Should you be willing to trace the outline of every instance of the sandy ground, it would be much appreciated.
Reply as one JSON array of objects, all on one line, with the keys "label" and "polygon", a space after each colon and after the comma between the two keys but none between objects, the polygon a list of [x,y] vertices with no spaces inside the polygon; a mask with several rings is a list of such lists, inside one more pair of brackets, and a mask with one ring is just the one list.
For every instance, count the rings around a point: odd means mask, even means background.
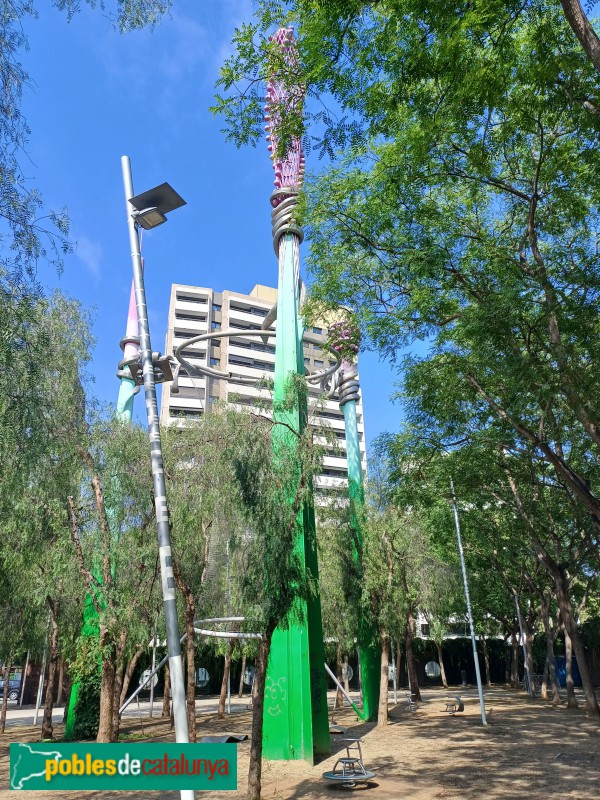
[{"label": "sandy ground", "polygon": [[[554,800],[558,798],[597,800],[600,796],[600,724],[587,718],[582,710],[570,711],[563,707],[556,709],[539,700],[531,700],[524,694],[500,688],[485,692],[490,725],[482,727],[476,691],[458,689],[465,702],[465,713],[451,717],[443,711],[448,692],[444,690],[424,691],[424,702],[414,714],[401,703],[390,706],[390,722],[385,729],[359,723],[350,709],[336,713],[336,721],[349,729],[348,736],[362,736],[364,763],[377,774],[369,784],[351,790],[329,785],[322,779],[322,773],[332,767],[343,744],[332,736],[332,756],[315,766],[300,762],[265,762],[263,773],[263,799],[268,800],[319,800],[353,795],[372,800],[426,800],[437,798],[448,800],[495,800]],[[0,800],[13,800],[15,793],[8,791],[8,741],[35,741],[39,739],[39,728],[22,726],[8,730],[0,740]],[[251,714],[245,711],[221,722],[211,712],[198,717],[198,736],[221,732],[250,732]],[[152,800],[176,800],[180,793],[116,792],[71,792],[68,800],[99,800],[107,794],[111,799],[148,797]],[[197,797],[214,800],[218,797],[245,798],[249,745],[245,742],[238,749],[238,791],[225,793],[202,792]],[[144,733],[153,741],[172,741],[172,734],[163,720],[143,720]],[[141,733],[140,722],[127,719],[124,733],[138,737]],[[31,800],[56,800],[57,792],[27,792]],[[61,736],[62,728],[56,725],[55,736]]]}]

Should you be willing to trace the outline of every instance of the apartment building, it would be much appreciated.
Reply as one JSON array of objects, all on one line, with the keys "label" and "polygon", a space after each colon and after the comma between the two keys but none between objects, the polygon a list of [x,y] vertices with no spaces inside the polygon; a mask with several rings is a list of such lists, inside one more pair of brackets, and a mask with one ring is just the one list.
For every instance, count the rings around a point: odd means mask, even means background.
[{"label": "apartment building", "polygon": [[[181,370],[178,393],[172,393],[170,384],[162,385],[161,422],[165,424],[177,424],[180,419],[198,419],[219,401],[269,414],[272,403],[270,390],[259,382],[274,378],[275,344],[274,337],[265,343],[260,337],[245,337],[244,331],[259,330],[266,315],[276,302],[277,290],[257,284],[248,295],[227,290],[220,292],[202,287],[174,284],[171,290],[165,353],[171,355],[179,345],[195,336],[230,329],[240,332],[231,338],[215,338],[187,347],[182,353],[191,364],[206,365],[232,374],[231,378],[192,377]],[[310,423],[316,427],[327,428],[330,433],[321,442],[334,441],[324,458],[322,473],[315,479],[315,494],[323,496],[347,486],[347,468],[344,418],[336,396],[330,400],[321,399],[319,387],[309,387]],[[323,346],[327,337],[327,328],[315,326],[304,333],[304,361],[308,372],[320,372],[331,362]],[[362,398],[357,405],[359,440],[364,471],[366,462]],[[255,377],[257,385],[244,383],[242,377]]]}]

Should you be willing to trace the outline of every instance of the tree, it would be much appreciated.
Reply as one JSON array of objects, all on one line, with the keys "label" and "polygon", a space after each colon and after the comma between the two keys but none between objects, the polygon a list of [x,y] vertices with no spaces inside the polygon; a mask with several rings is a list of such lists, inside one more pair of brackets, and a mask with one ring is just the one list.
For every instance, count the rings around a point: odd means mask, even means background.
[{"label": "tree", "polygon": [[[523,619],[529,640],[540,618],[548,631],[550,599],[545,595],[550,589],[578,657],[583,665],[582,679],[588,713],[597,714],[597,706],[577,622],[581,607],[598,578],[599,564],[595,544],[595,526],[554,477],[551,468],[533,453],[508,444],[507,432],[491,417],[483,430],[470,429],[467,441],[450,452],[440,452],[437,423],[395,438],[388,438],[389,453],[398,467],[395,479],[401,501],[426,509],[432,524],[440,531],[452,530],[451,520],[440,522],[440,515],[447,512],[439,502],[440,486],[448,486],[451,475],[455,476],[458,496],[469,512],[463,515],[469,573],[473,576],[482,575],[482,588],[473,587],[480,606],[509,630],[512,623],[515,637],[517,629],[514,619],[514,594],[525,594],[536,616]],[[549,646],[546,654],[551,663],[553,655]]]},{"label": "tree", "polygon": [[[575,467],[537,430],[548,393],[576,419],[594,445],[598,445],[596,414],[592,406],[596,376],[586,365],[595,360],[592,316],[596,304],[595,251],[595,168],[590,157],[596,150],[599,125],[585,105],[598,89],[598,77],[576,46],[556,6],[532,3],[508,20],[497,3],[457,19],[442,2],[423,8],[404,2],[336,4],[310,14],[307,3],[297,2],[291,11],[302,21],[301,49],[309,91],[329,90],[356,121],[326,119],[322,146],[333,154],[334,145],[346,145],[349,154],[339,169],[329,169],[308,194],[306,219],[312,240],[311,259],[318,298],[355,307],[372,343],[392,357],[403,344],[428,337],[437,342],[466,393],[476,397],[538,449],[596,519],[599,502]],[[262,50],[251,47],[252,38],[281,11],[281,4],[264,4],[260,22],[238,32],[239,51],[223,68],[222,81],[227,89],[251,67],[259,68]],[[252,138],[252,103],[234,96],[217,107],[234,115],[240,137]],[[507,375],[511,376],[511,393],[502,390]],[[401,14],[407,25],[393,24]]]},{"label": "tree", "polygon": [[[3,226],[0,236],[0,288],[38,298],[41,292],[36,280],[36,269],[39,261],[48,261],[57,268],[61,268],[63,256],[72,249],[68,240],[69,222],[66,210],[44,212],[44,201],[39,191],[32,187],[21,168],[19,157],[27,148],[29,129],[20,109],[23,91],[30,79],[19,59],[28,46],[25,25],[26,20],[37,16],[35,0],[5,0],[0,17],[0,81],[2,85],[0,100],[0,216]],[[88,5],[108,14],[116,28],[123,33],[146,25],[154,26],[171,5],[171,0],[85,0]],[[66,13],[69,20],[80,9],[81,3],[74,0],[53,0],[53,5]]]},{"label": "tree", "polygon": [[220,410],[216,413],[206,415],[199,424],[168,428],[164,432],[164,451],[173,540],[173,561],[175,580],[184,600],[184,615],[186,635],[188,724],[191,742],[196,740],[195,697],[195,642],[194,621],[198,607],[202,609],[201,616],[224,615],[224,565],[227,540],[238,536],[245,527],[240,496],[229,454],[230,442],[236,438],[243,421],[235,411]]},{"label": "tree", "polygon": [[[304,603],[314,596],[315,588],[313,578],[296,546],[299,530],[301,509],[312,494],[312,478],[320,466],[321,451],[313,442],[313,435],[309,428],[300,434],[288,424],[253,415],[242,415],[235,438],[228,444],[233,472],[239,489],[246,527],[233,543],[238,549],[241,562],[239,593],[245,613],[245,628],[262,633],[255,667],[252,728],[248,788],[248,800],[259,800],[261,791],[263,718],[266,671],[273,634],[278,625],[285,625],[292,615],[302,616]],[[285,401],[293,405],[298,385],[288,386]],[[285,446],[277,436],[278,428],[285,428]]]}]

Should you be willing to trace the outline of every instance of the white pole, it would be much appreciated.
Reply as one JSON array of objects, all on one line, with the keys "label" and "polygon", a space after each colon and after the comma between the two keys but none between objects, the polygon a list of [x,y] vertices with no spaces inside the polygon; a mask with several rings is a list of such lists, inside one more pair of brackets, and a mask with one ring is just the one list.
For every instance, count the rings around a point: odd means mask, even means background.
[{"label": "white pole", "polygon": [[[143,372],[143,378],[151,453],[152,473],[154,493],[163,601],[166,627],[168,656],[171,681],[171,689],[176,743],[189,743],[189,735],[175,587],[173,572],[170,530],[155,382],[149,324],[138,230],[132,216],[129,201],[134,195],[130,159],[124,155],[121,160],[130,247],[133,270]],[[180,790],[181,800],[194,800],[194,790]]]},{"label": "white pole", "polygon": [[460,526],[456,501],[453,483],[451,479],[450,483],[453,509],[459,549],[462,571],[465,595],[470,628],[475,669],[478,689],[480,707],[481,711],[482,724],[487,725],[482,684],[479,666],[476,641],[474,630],[467,576],[462,542],[460,530]]},{"label": "white pole", "polygon": [[29,661],[29,657],[30,655],[29,650],[27,652],[26,661],[22,677],[21,689],[19,705],[21,707],[23,703],[24,692],[27,676],[27,672]]},{"label": "white pole", "polygon": [[[153,674],[156,666],[156,651],[157,629],[157,620],[155,616],[154,632],[153,634],[152,657],[152,661],[151,670]],[[150,685],[150,703],[149,718],[153,717],[154,689],[154,677],[152,677]]]}]

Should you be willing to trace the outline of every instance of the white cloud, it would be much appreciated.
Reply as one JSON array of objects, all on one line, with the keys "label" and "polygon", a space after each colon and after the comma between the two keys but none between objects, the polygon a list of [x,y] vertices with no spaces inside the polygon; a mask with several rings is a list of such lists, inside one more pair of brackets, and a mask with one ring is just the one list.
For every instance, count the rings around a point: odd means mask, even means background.
[{"label": "white cloud", "polygon": [[77,238],[76,254],[79,259],[84,265],[96,283],[100,280],[101,274],[101,265],[103,252],[101,244],[91,240],[85,236],[81,236]]}]

